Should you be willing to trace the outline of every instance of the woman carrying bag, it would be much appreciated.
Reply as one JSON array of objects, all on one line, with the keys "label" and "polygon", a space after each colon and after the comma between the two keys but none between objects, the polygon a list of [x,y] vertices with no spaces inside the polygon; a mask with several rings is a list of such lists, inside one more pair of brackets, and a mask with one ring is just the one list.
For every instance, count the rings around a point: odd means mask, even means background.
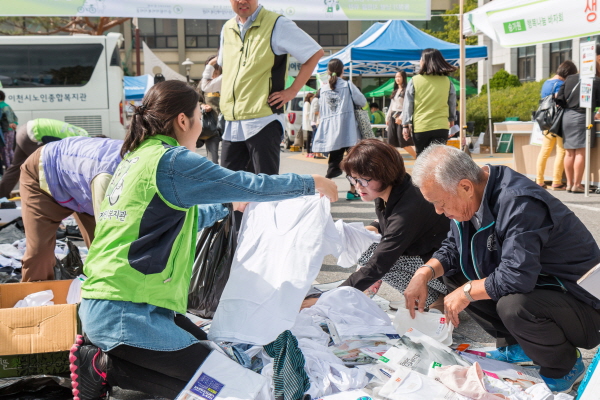
[{"label": "woman carrying bag", "polygon": [[420,69],[419,74],[414,76],[407,86],[402,116],[403,130],[403,135],[406,141],[411,137],[411,124],[412,126],[412,137],[415,144],[417,156],[432,143],[446,144],[448,138],[449,130],[454,124],[456,112],[456,94],[454,86],[447,76],[457,69],[449,64],[443,57],[440,50],[429,48],[423,50],[420,62]]},{"label": "woman carrying bag", "polygon": [[217,63],[217,56],[213,55],[206,60],[206,65],[200,85],[203,101],[201,101],[201,105],[203,117],[203,131],[199,141],[202,141],[206,147],[207,155],[213,163],[218,164],[218,152],[219,144],[223,132],[220,130],[218,122],[220,111],[220,93],[221,89],[222,71],[221,67]]},{"label": "woman carrying bag", "polygon": [[403,134],[402,114],[404,103],[405,94],[407,86],[407,76],[405,71],[398,71],[395,76],[394,88],[391,97],[391,103],[386,116],[387,125],[386,129],[388,134],[388,143],[393,146],[402,148],[410,154],[414,158],[416,158],[416,153],[414,149],[414,143],[411,137],[405,141]]},{"label": "woman carrying bag", "polygon": [[[357,87],[350,81],[342,79],[344,66],[341,60],[334,58],[328,64],[329,81],[321,87],[319,103],[320,107],[319,115],[321,121],[318,129],[314,136],[312,152],[329,152],[328,167],[326,177],[332,179],[343,174],[340,165],[346,151],[361,139],[358,128],[358,124],[354,115],[355,105],[361,108],[366,105],[367,100]],[[356,192],[355,188],[351,185],[350,189],[347,193],[346,200],[360,200],[360,196]]]}]

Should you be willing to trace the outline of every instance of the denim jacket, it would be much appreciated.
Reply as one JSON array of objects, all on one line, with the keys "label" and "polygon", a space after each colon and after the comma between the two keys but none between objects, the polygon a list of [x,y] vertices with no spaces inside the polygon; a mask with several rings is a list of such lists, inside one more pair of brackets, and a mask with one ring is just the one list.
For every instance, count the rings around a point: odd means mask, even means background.
[{"label": "denim jacket", "polygon": [[[199,211],[199,220],[198,229],[210,226],[228,214],[227,208],[220,204],[236,201],[272,201],[288,199],[315,193],[314,179],[309,175],[286,174],[270,176],[263,174],[257,175],[243,171],[235,172],[216,165],[204,157],[180,146],[168,149],[159,162],[157,173],[157,186],[162,196],[171,203],[182,208],[188,208],[198,205]],[[83,299],[79,311],[85,332],[95,345],[106,351],[110,350],[121,344],[158,351],[177,351],[198,342],[191,334],[175,325],[173,311],[151,305],[120,301]]]}]

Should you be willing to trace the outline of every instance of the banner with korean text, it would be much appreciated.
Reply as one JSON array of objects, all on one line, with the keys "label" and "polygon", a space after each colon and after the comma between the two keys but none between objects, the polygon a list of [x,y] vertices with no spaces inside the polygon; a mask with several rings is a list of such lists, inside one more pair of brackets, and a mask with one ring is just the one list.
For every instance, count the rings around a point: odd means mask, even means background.
[{"label": "banner with korean text", "polygon": [[600,18],[597,0],[495,0],[466,14],[464,33],[468,35],[483,33],[504,47],[517,47],[566,40],[575,38],[600,34]]},{"label": "banner with korean text", "polygon": [[[0,10],[0,16],[67,16],[165,18],[188,19],[231,19],[234,15],[229,1],[223,0],[19,0],[17,1],[3,1]],[[261,0],[260,2],[265,8],[279,13],[293,20],[386,20],[390,19],[429,20],[431,13],[431,0]]]}]

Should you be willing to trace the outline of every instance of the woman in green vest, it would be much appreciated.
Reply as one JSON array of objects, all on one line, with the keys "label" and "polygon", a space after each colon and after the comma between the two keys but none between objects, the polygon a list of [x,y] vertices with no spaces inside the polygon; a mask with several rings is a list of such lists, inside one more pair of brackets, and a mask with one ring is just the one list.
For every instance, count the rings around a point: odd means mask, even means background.
[{"label": "woman in green vest", "polygon": [[411,124],[412,126],[412,137],[415,144],[417,156],[432,143],[446,143],[449,135],[449,130],[454,124],[456,117],[456,92],[448,76],[457,69],[449,64],[443,57],[440,50],[429,48],[423,50],[420,62],[420,70],[407,85],[402,115],[403,135],[407,141],[411,136]]},{"label": "woman in green vest", "polygon": [[[154,85],[145,96],[141,106],[137,108],[122,148],[123,161],[119,165],[107,190],[102,204],[93,242],[84,269],[87,279],[82,286],[82,299],[79,312],[85,337],[78,336],[70,355],[72,384],[74,400],[93,400],[105,397],[110,387],[116,386],[174,399],[212,350],[206,343],[206,334],[185,317],[197,232],[228,215],[228,209],[220,203],[282,200],[319,192],[333,201],[337,200],[337,185],[321,176],[286,174],[272,176],[230,171],[215,164],[195,153],[195,144],[201,132],[202,125],[198,94],[193,88],[180,81],[166,81]],[[242,211],[246,203],[234,203],[234,209]]]}]

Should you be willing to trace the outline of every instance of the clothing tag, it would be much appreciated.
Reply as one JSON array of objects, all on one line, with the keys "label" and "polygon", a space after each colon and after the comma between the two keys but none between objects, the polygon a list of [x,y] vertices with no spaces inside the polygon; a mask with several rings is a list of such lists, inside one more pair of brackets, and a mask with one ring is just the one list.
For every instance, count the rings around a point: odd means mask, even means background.
[{"label": "clothing tag", "polygon": [[212,400],[216,398],[221,391],[225,385],[221,383],[215,379],[204,373],[202,373],[190,390],[201,397],[201,399]]}]

